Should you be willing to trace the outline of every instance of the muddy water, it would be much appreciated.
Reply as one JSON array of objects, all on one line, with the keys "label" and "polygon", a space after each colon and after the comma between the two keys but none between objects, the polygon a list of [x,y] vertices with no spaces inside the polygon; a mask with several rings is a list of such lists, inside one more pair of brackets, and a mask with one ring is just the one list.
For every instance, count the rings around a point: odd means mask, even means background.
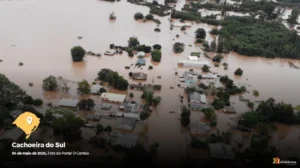
[{"label": "muddy water", "polygon": [[[172,159],[179,160],[186,154],[185,143],[187,136],[186,130],[181,128],[178,118],[180,114],[178,102],[178,95],[183,94],[183,90],[176,87],[179,82],[175,75],[175,68],[180,74],[189,68],[177,68],[178,59],[186,59],[190,52],[197,51],[202,52],[200,48],[194,45],[194,33],[197,28],[202,27],[208,32],[215,27],[204,24],[195,24],[184,32],[177,28],[170,30],[170,22],[167,17],[162,18],[158,17],[162,23],[160,26],[161,32],[157,33],[153,31],[157,25],[152,22],[138,22],[133,19],[134,13],[141,12],[148,15],[149,8],[130,4],[124,1],[114,3],[91,0],[86,1],[82,0],[25,0],[21,1],[0,1],[0,18],[3,22],[0,33],[0,57],[3,61],[0,65],[0,72],[19,85],[35,98],[41,98],[48,102],[56,104],[59,98],[66,97],[76,98],[76,83],[73,83],[69,94],[43,92],[41,86],[43,79],[50,75],[61,76],[66,79],[76,81],[84,79],[93,82],[101,68],[108,68],[117,71],[128,80],[128,72],[143,72],[148,74],[148,83],[163,84],[162,91],[156,94],[162,96],[162,102],[149,118],[148,123],[148,130],[149,144],[158,141],[161,145],[159,149],[160,160]],[[225,56],[224,61],[229,64],[229,69],[225,72],[222,67],[212,67],[212,71],[218,72],[222,75],[226,74],[233,78],[233,72],[240,66],[244,71],[244,75],[235,82],[240,85],[251,85],[250,90],[257,89],[260,93],[261,97],[255,98],[250,94],[245,97],[254,100],[262,100],[271,96],[278,100],[283,100],[297,106],[300,93],[299,88],[299,70],[289,68],[287,60],[276,59],[272,60],[260,58],[249,58],[232,53]],[[129,58],[127,54],[112,56],[103,56],[104,52],[112,42],[117,45],[126,45],[130,36],[137,36],[142,44],[151,45],[158,43],[162,45],[162,62],[153,64],[150,57],[146,57],[147,65],[141,69],[131,67],[129,70],[125,70],[124,66],[129,66],[137,61],[137,57]],[[70,48],[79,44],[87,50],[102,54],[101,58],[89,56],[81,63],[73,63],[70,54]],[[225,130],[234,124],[230,116],[218,113],[218,130]],[[184,52],[180,54],[174,54],[171,47],[175,41],[186,43]],[[240,112],[247,110],[245,103],[237,102],[238,97],[233,97],[234,107]],[[113,10],[117,17],[116,21],[111,22],[108,17]],[[204,116],[195,113],[192,120],[196,121]],[[135,95],[135,100],[139,99],[141,93],[137,91],[132,91]],[[207,34],[206,40],[210,42],[215,38]],[[148,65],[153,65],[154,69],[148,71]],[[174,114],[168,114],[171,109],[178,112]],[[29,87],[28,82],[33,82],[35,87]],[[287,137],[294,133],[292,127]],[[293,61],[296,65],[300,66],[300,61]],[[18,62],[23,62],[24,66],[19,67]],[[96,101],[100,101],[99,97],[93,97]],[[129,80],[131,84],[139,82]],[[208,60],[201,55],[201,60]],[[82,36],[81,41],[76,38]],[[159,80],[157,76],[163,76]],[[177,33],[180,37],[176,38]]]}]

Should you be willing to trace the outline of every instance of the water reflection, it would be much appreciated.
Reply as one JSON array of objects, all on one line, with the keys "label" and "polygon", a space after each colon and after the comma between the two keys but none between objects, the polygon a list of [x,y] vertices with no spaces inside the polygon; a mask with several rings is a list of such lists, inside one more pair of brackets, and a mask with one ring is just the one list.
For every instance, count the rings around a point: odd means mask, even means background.
[{"label": "water reflection", "polygon": [[83,78],[86,76],[86,62],[84,61],[80,62],[72,62],[72,66],[73,74],[78,77]]}]

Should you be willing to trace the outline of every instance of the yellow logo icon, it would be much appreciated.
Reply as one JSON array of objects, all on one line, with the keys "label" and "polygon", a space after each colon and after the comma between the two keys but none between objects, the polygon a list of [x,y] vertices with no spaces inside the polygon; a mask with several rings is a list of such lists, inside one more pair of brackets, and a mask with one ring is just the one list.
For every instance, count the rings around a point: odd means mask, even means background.
[{"label": "yellow logo icon", "polygon": [[273,158],[273,164],[280,164],[280,159],[278,157],[274,157],[276,158]]},{"label": "yellow logo icon", "polygon": [[26,135],[26,139],[28,139],[33,132],[37,129],[40,123],[40,118],[39,118],[34,114],[30,112],[24,112],[16,118],[16,120],[12,123],[14,124],[22,130]]}]

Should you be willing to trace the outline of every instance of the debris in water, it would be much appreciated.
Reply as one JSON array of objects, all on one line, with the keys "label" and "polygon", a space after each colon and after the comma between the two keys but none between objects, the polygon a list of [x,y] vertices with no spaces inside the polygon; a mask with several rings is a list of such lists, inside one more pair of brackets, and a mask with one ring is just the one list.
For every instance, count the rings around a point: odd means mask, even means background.
[{"label": "debris in water", "polygon": [[23,66],[23,63],[21,62],[17,65],[22,66]]},{"label": "debris in water", "polygon": [[170,89],[174,89],[174,87],[170,87]]},{"label": "debris in water", "polygon": [[81,38],[82,40],[82,36],[78,36],[79,41]]},{"label": "debris in water", "polygon": [[33,83],[29,82],[29,86],[32,87],[33,85]]},{"label": "debris in water", "polygon": [[161,79],[161,76],[156,77],[159,79]]},{"label": "debris in water", "polygon": [[0,62],[3,62],[3,60],[0,60]]}]

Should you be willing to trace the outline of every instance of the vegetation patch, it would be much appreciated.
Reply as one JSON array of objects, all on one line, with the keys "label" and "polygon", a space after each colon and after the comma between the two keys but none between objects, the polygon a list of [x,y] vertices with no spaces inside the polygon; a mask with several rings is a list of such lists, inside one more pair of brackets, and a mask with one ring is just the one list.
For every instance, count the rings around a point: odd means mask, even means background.
[{"label": "vegetation patch", "polygon": [[111,86],[117,89],[122,90],[127,90],[129,85],[128,81],[126,80],[116,72],[109,69],[102,69],[98,74],[98,79],[102,81],[103,82],[108,82],[110,86]]},{"label": "vegetation patch", "polygon": [[184,50],[185,44],[183,43],[177,42],[173,44],[173,49],[174,53],[182,53]]},{"label": "vegetation patch", "polygon": [[222,47],[229,51],[232,50],[242,55],[253,56],[263,56],[268,58],[272,58],[279,57],[283,58],[300,59],[300,39],[298,36],[296,31],[291,31],[287,30],[284,26],[279,23],[271,22],[262,22],[256,19],[251,18],[247,17],[226,17],[226,18],[222,26],[224,27],[220,31],[220,38],[227,42],[225,44],[224,42]]}]

